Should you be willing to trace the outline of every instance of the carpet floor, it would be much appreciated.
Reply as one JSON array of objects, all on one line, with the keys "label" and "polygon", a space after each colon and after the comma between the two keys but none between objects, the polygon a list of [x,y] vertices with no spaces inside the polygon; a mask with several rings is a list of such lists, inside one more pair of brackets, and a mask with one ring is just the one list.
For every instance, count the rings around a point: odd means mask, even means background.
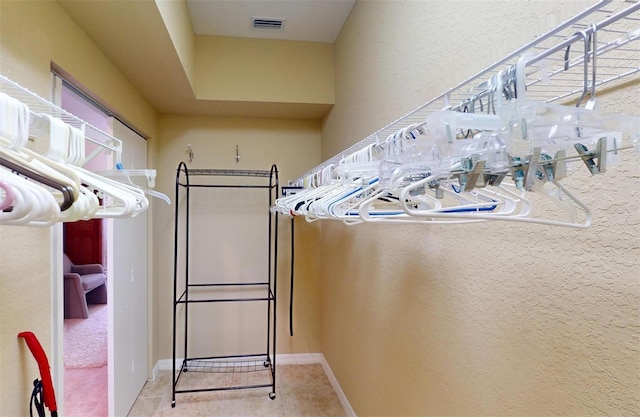
[{"label": "carpet floor", "polygon": [[89,305],[89,318],[85,319],[64,319],[64,364],[65,368],[87,368],[100,367],[107,364],[107,304],[96,304],[94,305]]}]

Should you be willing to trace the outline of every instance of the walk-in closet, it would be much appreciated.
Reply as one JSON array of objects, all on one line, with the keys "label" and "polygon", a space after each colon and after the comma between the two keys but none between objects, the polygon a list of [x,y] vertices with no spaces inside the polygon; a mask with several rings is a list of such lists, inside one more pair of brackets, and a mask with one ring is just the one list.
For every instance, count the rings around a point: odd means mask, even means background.
[{"label": "walk-in closet", "polygon": [[[504,0],[333,0],[259,1],[160,0],[148,1],[0,0],[0,368],[0,397],[5,415],[112,416],[475,416],[640,415],[638,324],[640,320],[640,109],[640,3],[633,0],[508,1]],[[63,102],[68,91],[101,112],[104,123]],[[73,351],[66,330],[76,328]],[[83,374],[84,384],[66,377]]]}]

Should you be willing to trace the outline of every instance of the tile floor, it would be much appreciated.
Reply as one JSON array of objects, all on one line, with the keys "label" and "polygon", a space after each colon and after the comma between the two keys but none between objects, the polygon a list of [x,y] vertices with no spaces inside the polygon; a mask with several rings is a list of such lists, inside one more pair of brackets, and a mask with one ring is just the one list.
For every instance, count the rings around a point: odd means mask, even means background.
[{"label": "tile floor", "polygon": [[[240,416],[244,417],[263,416],[292,417],[339,417],[346,417],[347,415],[320,364],[308,365],[278,365],[276,372],[276,399],[270,400],[268,396],[271,388],[176,394],[176,408],[171,408],[171,371],[160,371],[156,380],[147,382],[128,415],[130,417],[201,416]],[[265,372],[252,373],[228,374],[193,373],[179,383],[178,389],[218,386],[233,386],[241,384],[263,384]]]}]

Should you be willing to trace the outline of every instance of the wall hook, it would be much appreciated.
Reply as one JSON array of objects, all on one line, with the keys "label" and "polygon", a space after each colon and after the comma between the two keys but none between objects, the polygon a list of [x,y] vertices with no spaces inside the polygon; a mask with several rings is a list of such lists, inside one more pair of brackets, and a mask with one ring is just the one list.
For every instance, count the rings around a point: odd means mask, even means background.
[{"label": "wall hook", "polygon": [[239,163],[240,158],[239,151],[239,145],[236,145],[236,153],[235,160],[236,158],[236,163]]},{"label": "wall hook", "polygon": [[189,160],[190,164],[192,162],[194,157],[194,153],[192,149],[190,143],[187,147],[186,154],[187,152]]}]

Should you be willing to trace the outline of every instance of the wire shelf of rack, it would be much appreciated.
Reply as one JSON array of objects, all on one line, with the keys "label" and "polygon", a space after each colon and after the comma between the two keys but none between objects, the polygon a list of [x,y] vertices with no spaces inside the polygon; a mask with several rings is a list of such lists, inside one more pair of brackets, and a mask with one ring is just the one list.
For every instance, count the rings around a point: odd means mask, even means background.
[{"label": "wire shelf of rack", "polygon": [[[187,289],[184,290],[180,296],[176,299],[176,303],[181,304],[187,303],[220,302],[260,301],[273,301],[275,298],[272,288],[269,287],[269,282],[248,282],[244,283],[226,283],[204,284],[189,284],[189,289],[191,293],[187,301]],[[216,298],[206,297],[209,289],[216,289],[221,290]],[[242,291],[245,295],[241,297],[234,296],[224,292],[224,290],[228,290],[233,294],[238,291]],[[263,293],[266,288],[266,295],[263,296],[255,295],[257,293]],[[198,294],[199,290],[204,290],[202,294]]]},{"label": "wire shelf of rack", "polygon": [[[217,169],[188,168],[180,170],[182,174],[178,180],[181,186],[215,188],[272,188],[272,185],[252,180],[259,178],[271,178],[272,171],[262,170]],[[213,182],[205,178],[214,177],[220,178],[220,180]]]},{"label": "wire shelf of rack", "polygon": [[268,371],[270,364],[262,359],[258,359],[249,357],[246,360],[240,360],[230,361],[223,358],[217,358],[195,359],[187,361],[185,365],[189,372],[216,373],[238,373],[261,372]]},{"label": "wire shelf of rack", "polygon": [[188,168],[188,174],[191,175],[222,176],[237,176],[260,177],[270,177],[271,173],[270,171],[262,170],[248,170],[226,169],[206,169]]},{"label": "wire shelf of rack", "polygon": [[[319,165],[307,171],[291,183],[298,184],[306,177],[330,165],[337,165],[342,158],[359,150],[368,145],[381,143],[390,135],[405,127],[424,122],[427,116],[432,112],[446,109],[464,111],[487,112],[487,102],[482,103],[482,98],[488,91],[489,80],[514,70],[520,58],[527,53],[526,74],[526,97],[534,101],[563,103],[584,103],[594,89],[598,91],[614,89],[629,83],[637,83],[640,79],[640,2],[602,0],[509,54],[495,63],[396,120],[392,122]],[[473,97],[474,110],[467,107],[471,102]],[[585,52],[585,45],[593,45]]]}]

